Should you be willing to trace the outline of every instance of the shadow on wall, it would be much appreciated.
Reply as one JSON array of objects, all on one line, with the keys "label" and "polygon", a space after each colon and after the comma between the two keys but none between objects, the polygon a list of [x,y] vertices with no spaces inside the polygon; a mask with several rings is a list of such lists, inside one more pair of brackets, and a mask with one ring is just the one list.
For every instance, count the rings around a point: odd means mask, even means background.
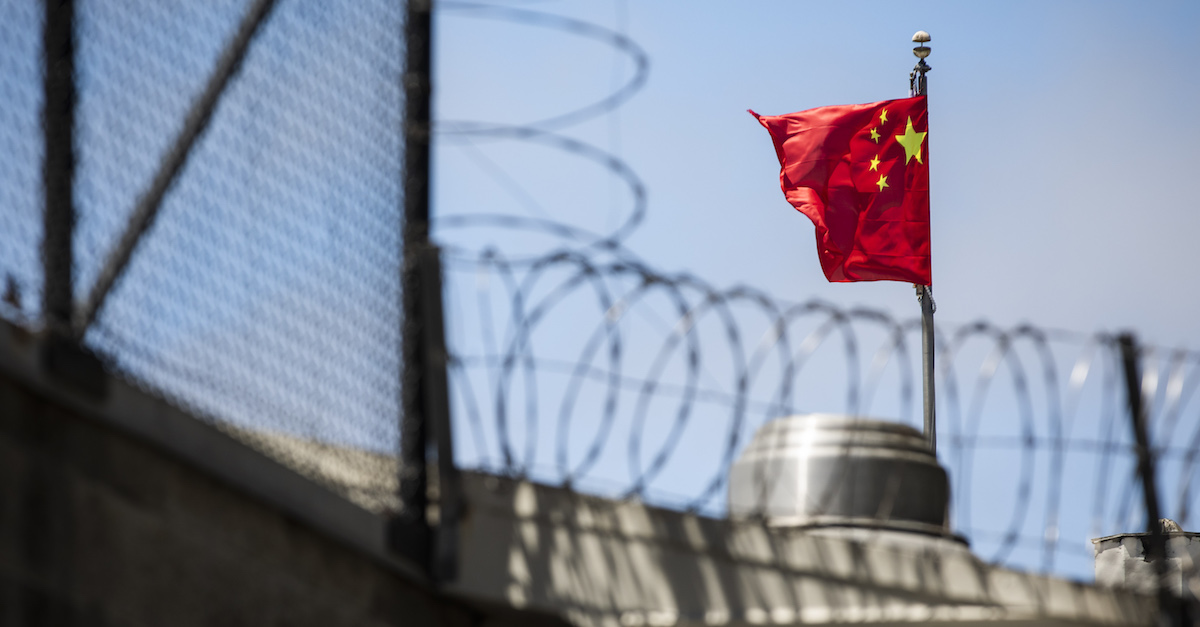
[{"label": "shadow on wall", "polygon": [[1139,595],[1002,569],[982,563],[961,541],[919,533],[840,527],[801,529],[774,528],[757,521],[717,520],[650,507],[636,502],[617,502],[495,476],[468,473],[463,476],[468,509],[462,529],[461,578],[450,587],[458,594],[556,612],[582,625],[725,624],[871,622],[891,621],[1068,620],[1086,624],[1150,624],[1153,599]]}]

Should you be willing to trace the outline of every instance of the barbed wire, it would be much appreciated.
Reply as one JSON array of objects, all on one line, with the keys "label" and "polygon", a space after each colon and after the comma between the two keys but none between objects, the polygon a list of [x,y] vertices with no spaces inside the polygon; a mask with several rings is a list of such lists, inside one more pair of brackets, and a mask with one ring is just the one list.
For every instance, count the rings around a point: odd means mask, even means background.
[{"label": "barbed wire", "polygon": [[[878,311],[840,309],[819,301],[797,304],[781,303],[746,287],[720,291],[691,276],[668,277],[622,261],[600,266],[585,256],[561,253],[497,283],[510,289],[498,296],[476,287],[480,321],[491,314],[492,299],[509,302],[512,317],[503,352],[476,354],[460,344],[455,346],[452,378],[471,437],[475,462],[500,471],[575,486],[583,484],[607,449],[621,446],[613,438],[615,422],[628,420],[623,496],[655,501],[652,485],[672,458],[689,455],[680,447],[685,429],[700,429],[725,442],[720,454],[708,461],[709,479],[685,506],[696,511],[720,512],[720,492],[737,451],[746,443],[750,410],[759,412],[762,421],[799,412],[832,409],[797,397],[796,388],[806,376],[827,379],[827,373],[808,374],[803,367],[820,351],[837,353],[846,368],[842,412],[850,415],[871,414],[884,377],[890,373],[897,403],[882,415],[911,421],[916,321],[901,323]],[[943,454],[956,483],[956,523],[967,532],[974,528],[971,485],[979,451],[1005,451],[1018,454],[1009,461],[1016,492],[995,559],[1004,560],[1028,535],[1035,498],[1040,492],[1045,569],[1051,569],[1058,546],[1068,465],[1090,456],[1096,465],[1089,524],[1092,536],[1120,529],[1136,511],[1139,488],[1132,471],[1134,449],[1125,420],[1111,337],[1047,333],[1026,324],[1006,332],[984,322],[954,327],[943,323],[938,355]],[[1146,349],[1147,379],[1169,391],[1156,407],[1153,418],[1159,463],[1178,462],[1176,516],[1186,524],[1196,453],[1193,445],[1172,444],[1181,430],[1192,441],[1200,431],[1200,417],[1184,418],[1197,385],[1196,352],[1170,352],[1171,377],[1155,378],[1154,349]],[[649,290],[660,290],[677,299],[675,325],[660,337],[643,376],[632,375],[621,326]],[[715,342],[734,358],[725,386],[702,387],[699,373]],[[671,398],[676,408],[653,417],[671,424],[659,447],[646,447],[644,434],[652,399]],[[451,257],[450,273],[515,272],[493,252],[477,258]],[[568,329],[554,321],[554,309],[570,298],[596,304],[590,326],[573,317]],[[555,344],[575,334],[575,357],[540,356],[535,338],[544,328]],[[884,339],[865,360],[860,327],[876,325]],[[734,303],[756,305],[763,322],[752,328],[745,314],[730,313]],[[695,417],[701,405],[725,412],[720,428]],[[586,426],[595,429],[573,464],[571,440]],[[563,267],[570,269],[539,297],[530,297],[539,282]],[[578,399],[590,385],[602,409],[579,410]],[[705,316],[719,319],[718,330],[695,331]],[[776,353],[781,365],[769,375],[763,374],[763,363]],[[672,383],[667,364],[673,351],[682,353]],[[486,427],[480,407],[492,406],[494,425]],[[1096,416],[1080,421],[1080,407],[1097,408]],[[799,331],[794,321],[813,316],[811,325]],[[552,455],[537,450],[544,441],[553,441]],[[998,433],[988,433],[996,420],[1008,423]],[[752,395],[750,389],[775,390],[764,398]],[[613,283],[629,278],[624,291],[613,290]],[[762,337],[752,349],[745,337]],[[553,437],[537,436],[541,430],[553,430]],[[514,431],[512,419],[526,422]],[[600,472],[611,485],[614,474]],[[559,411],[539,409],[548,403]]]},{"label": "barbed wire", "polygon": [[[552,218],[522,191],[515,200],[532,214],[438,214],[435,231],[445,249],[452,352],[451,375],[461,464],[579,489],[722,516],[729,468],[756,428],[772,419],[801,412],[824,411],[877,416],[913,424],[919,319],[899,319],[884,310],[842,307],[822,301],[788,302],[748,286],[721,288],[691,274],[657,271],[624,245],[648,211],[644,181],[618,156],[563,132],[576,123],[612,112],[644,83],[649,57],[623,35],[556,15],[487,5],[446,3],[442,9],[592,37],[635,60],[635,76],[608,97],[579,110],[527,123],[441,121],[439,141],[471,148],[474,141],[535,143],[596,164],[630,190],[633,207],[619,227],[603,234]],[[1143,529],[1139,485],[1114,337],[1025,324],[1005,329],[985,321],[957,325],[940,321],[937,350],[941,455],[953,481],[953,523],[991,560],[1054,572],[1065,558],[1073,576],[1091,571],[1090,536]],[[1147,398],[1155,398],[1151,422],[1159,464],[1174,471],[1167,500],[1180,523],[1189,523],[1200,436],[1200,416],[1190,403],[1200,382],[1200,352],[1145,347],[1142,358]],[[493,245],[469,247],[456,234],[465,229],[498,229],[549,234],[556,243],[541,253],[521,254]],[[505,177],[507,188],[522,190],[513,173],[491,163],[487,175]]]}]

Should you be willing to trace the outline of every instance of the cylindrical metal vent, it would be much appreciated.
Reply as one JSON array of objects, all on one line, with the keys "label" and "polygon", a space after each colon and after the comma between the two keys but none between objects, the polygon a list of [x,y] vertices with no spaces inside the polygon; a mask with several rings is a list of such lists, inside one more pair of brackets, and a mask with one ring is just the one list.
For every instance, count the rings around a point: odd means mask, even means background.
[{"label": "cylindrical metal vent", "polygon": [[919,432],[910,427],[896,423],[830,414],[808,414],[776,419],[761,427],[739,459],[732,466],[729,479],[729,512],[733,517],[762,517],[770,524],[778,526],[864,526],[947,535],[948,478]]}]

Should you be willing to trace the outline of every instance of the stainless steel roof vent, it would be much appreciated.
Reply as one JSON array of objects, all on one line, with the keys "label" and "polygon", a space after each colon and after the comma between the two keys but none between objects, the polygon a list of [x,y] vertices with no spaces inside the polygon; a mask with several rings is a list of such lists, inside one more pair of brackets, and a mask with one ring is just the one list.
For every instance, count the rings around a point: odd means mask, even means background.
[{"label": "stainless steel roof vent", "polygon": [[728,507],[732,517],[761,517],[773,526],[855,526],[948,535],[947,509],[949,496],[948,477],[917,430],[902,424],[833,414],[807,414],[776,419],[762,426],[730,471]]}]

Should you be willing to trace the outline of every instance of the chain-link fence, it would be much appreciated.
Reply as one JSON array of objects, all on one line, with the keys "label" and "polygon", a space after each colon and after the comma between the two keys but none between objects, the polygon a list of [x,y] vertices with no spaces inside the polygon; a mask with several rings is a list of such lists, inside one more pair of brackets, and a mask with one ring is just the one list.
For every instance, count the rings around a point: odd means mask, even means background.
[{"label": "chain-link fence", "polygon": [[[400,309],[403,5],[392,2],[229,1],[198,4],[80,3],[74,8],[74,208],[73,257],[75,330],[111,369],[376,512],[397,510]],[[0,77],[6,119],[0,130],[3,208],[0,271],[8,286],[2,316],[31,326],[41,319],[41,192],[42,4],[28,1],[6,3]],[[207,120],[196,113],[207,95],[217,95]],[[136,217],[149,206],[151,219],[138,226]],[[107,293],[102,287],[105,271],[115,279]],[[156,204],[155,186],[169,182]]]},{"label": "chain-link fence", "polygon": [[38,244],[42,239],[43,204],[41,175],[44,147],[40,119],[43,103],[41,54],[43,15],[41,4],[34,2],[12,2],[4,4],[4,16],[0,23],[0,37],[5,42],[0,48],[0,150],[0,305],[0,316],[30,326],[39,318],[42,292],[42,268],[38,254]]},{"label": "chain-link fence", "polygon": [[[237,75],[222,94],[216,112],[86,340],[125,373],[202,415],[213,416],[310,475],[347,480],[356,501],[373,509],[394,508],[398,427],[400,88],[400,10],[393,2],[313,3],[283,1],[265,19]],[[131,7],[94,5],[80,14],[80,223],[76,247],[80,286],[90,286],[193,101],[245,8],[241,2],[146,13]]]}]

